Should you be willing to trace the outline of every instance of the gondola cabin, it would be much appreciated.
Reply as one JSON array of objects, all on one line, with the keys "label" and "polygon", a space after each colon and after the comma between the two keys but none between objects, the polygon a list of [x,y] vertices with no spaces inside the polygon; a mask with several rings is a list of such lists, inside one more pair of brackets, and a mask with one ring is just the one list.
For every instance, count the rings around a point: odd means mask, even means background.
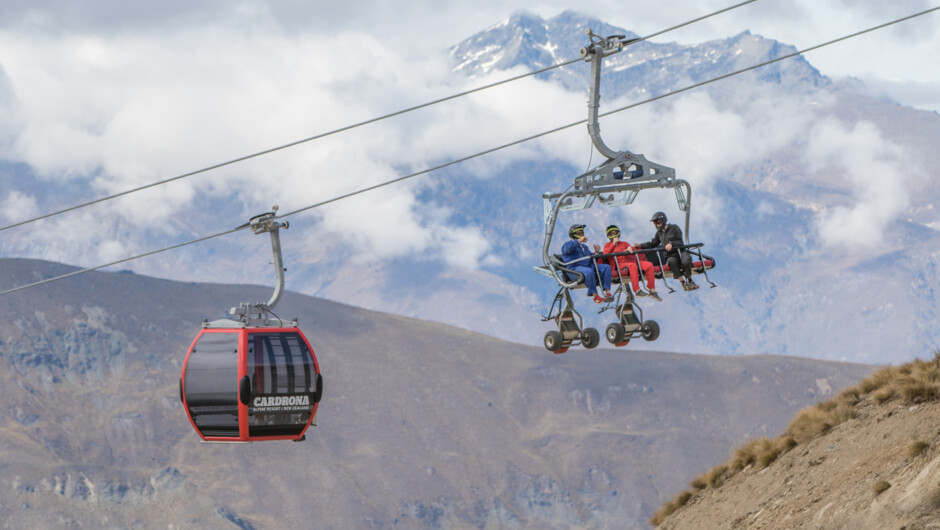
[{"label": "gondola cabin", "polygon": [[213,442],[247,442],[271,440],[303,440],[305,432],[314,420],[323,389],[322,378],[314,351],[304,335],[296,325],[280,327],[251,327],[241,322],[230,320],[206,322],[191,345],[183,365],[180,386],[182,402],[192,425],[203,440]]}]

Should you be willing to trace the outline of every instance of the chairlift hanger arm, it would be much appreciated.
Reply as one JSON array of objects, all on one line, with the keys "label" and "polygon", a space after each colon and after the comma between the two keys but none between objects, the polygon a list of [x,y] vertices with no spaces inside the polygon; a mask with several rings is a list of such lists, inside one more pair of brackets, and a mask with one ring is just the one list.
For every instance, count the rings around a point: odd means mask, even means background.
[{"label": "chairlift hanger arm", "polygon": [[265,313],[272,311],[279,301],[284,291],[285,277],[279,233],[280,229],[288,229],[290,224],[286,221],[278,221],[276,214],[279,206],[275,205],[272,211],[252,217],[247,225],[254,234],[270,233],[276,281],[275,289],[270,299],[265,303],[243,303],[237,308],[232,308],[231,313],[243,319],[252,319],[251,315],[256,314],[260,317]]},{"label": "chairlift hanger arm", "polygon": [[600,135],[600,130],[598,119],[600,100],[600,81],[602,61],[606,57],[620,52],[626,46],[641,39],[632,39],[628,41],[622,41],[626,37],[622,35],[616,35],[604,38],[593,33],[591,29],[587,27],[586,32],[592,43],[579,51],[581,55],[586,61],[591,61],[591,81],[589,101],[589,117],[587,126],[589,134],[595,147],[601,154],[609,159],[615,158],[622,153],[612,149],[606,145]]}]

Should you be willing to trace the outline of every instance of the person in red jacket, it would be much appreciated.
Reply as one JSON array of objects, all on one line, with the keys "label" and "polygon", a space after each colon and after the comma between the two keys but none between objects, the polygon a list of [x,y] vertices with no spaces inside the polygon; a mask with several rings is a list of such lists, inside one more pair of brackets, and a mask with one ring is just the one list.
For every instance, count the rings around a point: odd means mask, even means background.
[{"label": "person in red jacket", "polygon": [[[655,276],[652,263],[646,259],[645,254],[610,256],[608,260],[614,275],[618,275],[618,271],[625,271],[629,274],[633,290],[640,297],[648,295],[658,301],[662,301],[655,289]],[[620,240],[620,228],[614,224],[607,227],[606,234],[609,241],[603,246],[603,254],[634,251],[634,246],[627,242]],[[640,288],[637,261],[647,281],[648,293]]]}]

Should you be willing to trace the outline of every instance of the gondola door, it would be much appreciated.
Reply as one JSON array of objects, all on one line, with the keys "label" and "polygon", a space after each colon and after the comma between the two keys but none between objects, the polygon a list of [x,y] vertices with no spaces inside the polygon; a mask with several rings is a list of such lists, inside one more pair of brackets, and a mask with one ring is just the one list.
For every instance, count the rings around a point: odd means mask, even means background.
[{"label": "gondola door", "polygon": [[244,439],[239,419],[240,415],[238,385],[240,369],[239,348],[244,336],[241,330],[207,330],[201,331],[194,341],[184,363],[181,390],[183,402],[193,426],[203,439],[210,441],[238,441]]},{"label": "gondola door", "polygon": [[277,439],[300,439],[314,419],[322,388],[322,381],[316,359],[306,338],[295,328],[251,329],[247,334],[246,375],[242,378],[241,389],[251,389],[243,402],[247,407],[248,440]]}]

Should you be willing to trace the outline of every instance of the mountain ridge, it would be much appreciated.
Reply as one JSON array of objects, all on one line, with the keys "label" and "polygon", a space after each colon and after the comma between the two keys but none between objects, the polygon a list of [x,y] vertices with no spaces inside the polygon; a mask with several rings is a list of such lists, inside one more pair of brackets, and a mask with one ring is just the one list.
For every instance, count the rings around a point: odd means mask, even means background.
[{"label": "mountain ridge", "polygon": [[[872,366],[776,356],[731,357],[600,349],[573,355],[555,356],[538,347],[509,343],[439,323],[425,322],[286,292],[275,311],[284,318],[298,318],[317,355],[325,381],[324,399],[305,443],[200,444],[179,403],[179,373],[183,357],[203,318],[221,316],[241,299],[267,299],[270,287],[177,282],[124,273],[90,272],[81,281],[48,285],[0,297],[0,310],[10,316],[0,326],[0,436],[5,442],[0,452],[0,505],[14,526],[39,527],[69,523],[78,526],[175,525],[221,527],[243,520],[242,527],[265,528],[301,525],[315,519],[322,528],[401,525],[423,528],[496,525],[507,527],[584,525],[602,528],[642,528],[656,506],[682,486],[688,468],[717,463],[737,440],[778,432],[789,415],[872,372]],[[42,261],[0,259],[0,286],[28,276],[46,277],[72,268]]]},{"label": "mountain ridge", "polygon": [[[626,46],[624,51],[606,58],[601,87],[602,93],[633,99],[655,97],[688,85],[704,81],[797,51],[795,47],[744,30],[737,35],[693,45],[644,41]],[[517,13],[501,23],[484,30],[452,47],[450,52],[455,71],[471,75],[484,75],[496,70],[507,70],[517,65],[531,69],[541,69],[578,57],[578,50],[590,43],[583,30],[590,28],[599,36],[622,35],[628,40],[641,37],[635,33],[569,10],[547,20],[529,13]],[[800,86],[817,88],[832,83],[800,55],[785,62],[773,64],[745,76],[794,88]],[[587,76],[570,65],[539,75],[544,79],[555,79],[570,90],[586,93],[588,89]],[[554,50],[568,50],[560,58]],[[682,69],[676,65],[691,66]]]}]

